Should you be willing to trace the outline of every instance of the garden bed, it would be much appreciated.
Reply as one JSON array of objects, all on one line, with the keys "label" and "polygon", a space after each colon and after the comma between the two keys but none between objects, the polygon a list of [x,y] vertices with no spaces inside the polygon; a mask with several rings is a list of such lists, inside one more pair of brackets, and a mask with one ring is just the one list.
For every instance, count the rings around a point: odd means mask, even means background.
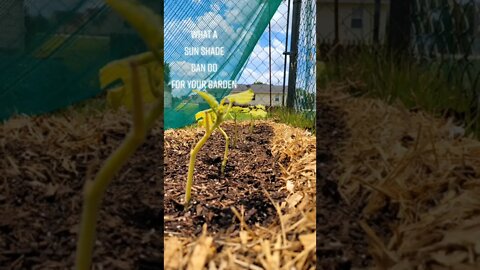
[{"label": "garden bed", "polygon": [[[223,137],[218,135],[213,136],[198,156],[192,198],[194,203],[186,212],[178,206],[183,197],[189,150],[204,132],[196,128],[166,131],[165,220],[165,269],[201,269],[205,266],[211,269],[278,269],[274,267],[297,267],[297,269],[311,269],[315,267],[315,172],[315,136],[307,131],[271,121],[256,121],[255,128],[250,132],[248,122],[240,124],[237,147],[232,147],[227,165],[227,170],[224,178],[218,174],[224,145]],[[226,131],[232,138],[233,130],[232,123],[226,123]]]},{"label": "garden bed", "polygon": [[165,138],[165,180],[164,184],[165,208],[165,232],[170,233],[193,236],[202,233],[202,224],[207,223],[211,231],[233,232],[238,229],[238,223],[233,222],[235,215],[231,208],[245,211],[245,222],[249,225],[257,224],[265,225],[270,223],[276,216],[275,209],[265,192],[276,202],[281,202],[286,198],[285,183],[280,178],[280,166],[276,163],[271,151],[270,142],[274,135],[272,127],[266,123],[257,123],[251,131],[249,124],[238,124],[236,139],[233,124],[222,125],[225,132],[230,135],[232,141],[229,150],[229,156],[224,176],[220,175],[220,169],[225,147],[225,140],[219,132],[214,133],[197,157],[194,175],[193,197],[189,207],[185,212],[182,204],[184,197],[190,150],[203,135],[204,131],[200,129],[167,130]]},{"label": "garden bed", "polygon": [[[162,180],[163,160],[161,130],[157,124],[145,142],[109,187],[101,209],[94,259],[94,269],[159,269],[163,266],[168,269],[282,269],[323,269],[363,269],[371,267],[386,269],[480,269],[480,211],[480,142],[463,136],[460,128],[445,119],[434,118],[420,111],[410,111],[398,104],[388,105],[379,100],[351,96],[341,91],[330,90],[319,94],[318,141],[307,131],[271,121],[257,121],[253,132],[248,131],[248,123],[242,123],[236,147],[232,146],[225,175],[219,176],[219,165],[223,156],[223,137],[215,133],[197,157],[191,207],[185,211],[182,207],[189,151],[203,133],[203,129],[191,128],[165,131],[165,185]],[[38,117],[17,117],[0,126],[0,269],[67,269],[73,266],[84,182],[94,176],[102,162],[121,142],[130,126],[129,117],[125,112],[78,113],[72,109],[61,114]],[[163,185],[165,189],[165,207],[160,199]],[[232,138],[232,122],[224,126]],[[165,214],[165,238],[162,239],[163,214]],[[318,159],[318,183],[315,163]],[[162,241],[165,245],[165,254],[161,251]]]},{"label": "garden bed", "polygon": [[[0,269],[71,269],[73,264],[80,218],[83,185],[86,179],[92,179],[102,162],[119,144],[128,130],[130,117],[124,112],[115,113],[107,111],[103,114],[79,114],[69,109],[64,115],[33,117],[18,117],[9,121],[0,127]],[[115,179],[109,188],[102,204],[98,225],[97,240],[94,251],[94,269],[160,269],[163,262],[161,228],[162,224],[161,181],[162,159],[158,157],[162,150],[158,126],[148,138],[146,143],[139,150]]]}]

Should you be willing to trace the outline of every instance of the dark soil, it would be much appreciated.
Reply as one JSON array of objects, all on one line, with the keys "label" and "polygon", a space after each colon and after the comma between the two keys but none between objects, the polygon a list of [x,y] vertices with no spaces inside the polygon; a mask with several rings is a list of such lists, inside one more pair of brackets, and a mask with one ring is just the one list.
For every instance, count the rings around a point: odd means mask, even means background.
[{"label": "dark soil", "polygon": [[[221,133],[215,131],[197,156],[195,167],[191,201],[189,209],[183,209],[184,194],[188,168],[189,154],[190,150],[203,135],[203,131],[197,131],[195,140],[187,143],[181,138],[166,136],[165,161],[165,233],[172,233],[188,236],[198,235],[201,231],[204,223],[208,224],[210,232],[231,233],[238,229],[240,224],[230,207],[235,207],[241,214],[241,207],[245,212],[245,222],[250,225],[257,223],[266,226],[277,217],[275,210],[264,190],[268,193],[275,202],[280,202],[286,197],[286,193],[279,191],[286,184],[279,179],[280,171],[271,153],[270,139],[274,136],[272,128],[266,124],[257,123],[252,133],[247,125],[240,125],[238,129],[238,137],[234,148],[231,144],[225,174],[221,177],[220,168],[224,153],[225,141]],[[232,139],[234,133],[232,124],[227,124],[222,127]]]},{"label": "dark soil", "polygon": [[[129,126],[125,124],[125,130],[99,130],[97,143],[83,146],[83,152],[68,151],[55,142],[57,134],[44,134],[46,141],[31,141],[9,138],[6,144],[0,148],[2,158],[11,157],[21,169],[19,173],[11,173],[12,168],[0,167],[0,269],[71,269],[73,265],[82,200],[82,189],[89,170],[93,176],[102,162],[121,141]],[[94,249],[94,261],[95,269],[161,269],[163,265],[163,216],[161,200],[162,192],[162,135],[149,136],[146,143],[127,164],[122,171],[114,180],[104,198],[97,229],[97,243]],[[75,166],[76,173],[61,164],[68,161]],[[81,137],[77,142],[73,138],[71,143],[80,143]]]},{"label": "dark soil", "polygon": [[341,154],[340,152],[343,141],[349,136],[344,119],[344,114],[340,109],[320,101],[317,107],[317,221],[317,269],[341,269],[343,270],[365,268],[372,264],[372,259],[368,251],[368,244],[366,236],[364,232],[358,223],[361,218],[361,206],[353,205],[349,205],[343,200],[338,191],[338,187],[334,172],[338,165],[337,155]]}]

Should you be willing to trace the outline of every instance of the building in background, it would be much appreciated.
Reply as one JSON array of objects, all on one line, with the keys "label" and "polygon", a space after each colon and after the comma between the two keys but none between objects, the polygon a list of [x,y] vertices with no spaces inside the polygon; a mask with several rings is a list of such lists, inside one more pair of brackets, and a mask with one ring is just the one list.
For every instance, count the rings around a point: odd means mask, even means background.
[{"label": "building in background", "polygon": [[[366,44],[373,43],[375,0],[338,0],[339,4],[339,42],[342,44],[347,44],[358,43]],[[321,42],[326,42],[331,43],[335,38],[335,17],[334,0],[318,0],[317,8],[318,12],[317,24],[319,25],[318,40]],[[389,12],[389,0],[381,0],[379,34],[379,43],[384,44],[386,37],[386,32],[387,20]]]},{"label": "building in background", "polygon": [[2,6],[0,9],[0,50],[9,51],[13,50],[15,51],[19,50],[23,50],[25,43],[25,17],[24,0],[2,0]]},{"label": "building in background", "polygon": [[[238,84],[236,88],[232,90],[232,94],[244,91],[250,88],[254,91],[255,95],[253,101],[248,104],[253,105],[259,105],[270,106],[270,84],[263,84],[259,83],[257,84],[248,85],[244,84]],[[271,85],[271,106],[282,106],[283,86],[275,85]],[[287,88],[285,90],[285,98],[286,96]]]}]

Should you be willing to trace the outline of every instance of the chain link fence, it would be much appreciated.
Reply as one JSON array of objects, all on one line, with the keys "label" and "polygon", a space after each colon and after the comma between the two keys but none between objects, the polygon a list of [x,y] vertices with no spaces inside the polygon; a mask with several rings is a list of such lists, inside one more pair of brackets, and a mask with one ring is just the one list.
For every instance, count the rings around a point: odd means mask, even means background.
[{"label": "chain link fence", "polygon": [[[211,78],[235,79],[237,84],[231,91],[239,92],[250,88],[254,90],[255,96],[251,104],[269,107],[278,107],[287,106],[288,87],[293,84],[292,101],[295,100],[295,109],[314,111],[315,103],[315,3],[311,1],[280,0],[277,6],[273,5],[275,1],[259,1],[241,2],[240,6],[232,5],[235,15],[241,18],[237,24],[247,26],[250,13],[261,8],[262,12],[270,14],[271,20],[263,22],[261,27],[247,37],[256,43],[249,43],[240,50],[241,46],[237,47],[236,53],[221,67],[221,71],[210,75],[206,72],[201,76]],[[170,7],[167,3],[166,40],[166,61],[170,64],[173,81],[190,76],[188,69],[190,57],[183,57],[183,51],[185,47],[194,46],[197,42],[188,38],[176,38],[187,29],[206,28],[204,21],[209,21],[211,29],[215,25],[222,25],[224,18],[209,15],[213,5],[201,5],[197,6],[186,3],[182,6],[175,5]],[[190,89],[173,89],[173,101],[170,106],[183,109],[194,106],[201,101],[181,98],[191,91]],[[186,14],[181,16],[191,18],[188,25],[186,20],[182,27],[174,27],[170,21],[168,13],[177,14],[182,12]],[[220,98],[226,94],[230,89],[208,89],[209,92]],[[224,48],[238,36],[222,40]],[[295,10],[298,10],[296,18],[301,22],[293,27]],[[298,57],[298,65],[291,65],[289,60]],[[209,61],[204,58],[197,58],[198,62]],[[292,48],[293,43],[297,44],[297,48]],[[296,74],[292,84],[292,74]],[[198,13],[204,16],[193,16]],[[220,3],[217,8],[222,9]],[[169,42],[169,35],[173,40]],[[239,63],[244,65],[238,68]],[[240,31],[240,36],[244,34]]]},{"label": "chain link fence", "polygon": [[[299,111],[310,112],[315,111],[315,101],[316,83],[315,78],[316,28],[316,1],[299,1],[290,0],[282,2],[252,53],[239,80],[242,88],[251,87],[258,92],[254,104],[262,104],[268,106],[286,106],[290,90],[292,94],[292,107]],[[291,59],[295,59],[293,64]]]},{"label": "chain link fence", "polygon": [[[419,96],[423,95],[422,103],[429,106],[440,105],[439,111],[464,121],[467,126],[480,128],[480,16],[480,0],[371,0],[365,1],[319,0],[318,11],[318,34],[319,55],[322,62],[334,64],[338,77],[339,69],[350,74],[356,73],[369,76],[370,82],[378,84],[378,88],[393,88],[397,93],[387,93],[383,90],[376,91],[383,96],[403,96],[409,103],[418,102]],[[405,78],[401,82],[409,86],[420,74],[411,73],[412,68],[426,73],[422,75],[432,79],[430,84],[444,92],[435,95],[430,89],[428,95],[421,93],[410,93],[411,89],[401,89],[395,86],[388,85],[388,79],[399,78],[403,74]],[[400,61],[402,65],[390,63],[389,56],[401,54]],[[397,74],[384,72],[387,64],[396,69]],[[355,67],[344,68],[344,67],[355,59]],[[362,87],[349,80],[350,88]],[[429,95],[433,96],[432,101],[427,100]],[[368,75],[363,71],[371,69]],[[421,83],[414,87],[422,88]],[[456,99],[453,103],[447,98]],[[438,79],[436,84],[434,77]],[[439,82],[444,81],[443,86]]]},{"label": "chain link fence", "polygon": [[239,86],[235,91],[239,91],[244,89],[250,87],[256,92],[255,99],[252,104],[259,104],[267,106],[284,106],[286,99],[286,86],[284,87],[288,82],[288,68],[289,59],[285,57],[285,53],[290,46],[288,37],[291,36],[291,12],[291,0],[287,1],[282,1],[252,52],[238,80]]},{"label": "chain link fence", "polygon": [[[54,111],[89,98],[104,94],[99,87],[97,71],[108,62],[145,51],[146,47],[131,27],[101,0],[0,0],[0,67],[3,71],[0,75],[0,121],[17,113],[36,114]],[[254,103],[269,106],[285,106],[293,73],[295,108],[302,110],[311,110],[315,107],[311,97],[314,93],[315,43],[315,2],[306,0],[271,0],[239,1],[223,0],[201,1],[166,1],[140,0],[159,14],[165,7],[165,60],[169,67],[167,77],[172,81],[193,76],[191,65],[185,58],[186,47],[195,48],[190,35],[192,30],[219,29],[220,36],[218,40],[201,40],[202,47],[224,47],[223,60],[217,61],[215,70],[204,76],[199,71],[194,75],[205,80],[236,80],[236,85],[232,91],[240,91],[249,86],[256,92]],[[173,111],[188,103],[192,104],[191,97],[186,97],[191,89],[176,91],[170,82],[166,88],[166,106]],[[218,99],[226,94],[233,88],[223,87],[212,87]],[[299,24],[293,28],[294,13],[298,13]],[[293,52],[292,39],[295,35],[298,51]],[[207,64],[206,58],[199,58],[195,64]],[[295,57],[295,66],[289,62]]]},{"label": "chain link fence", "polygon": [[[306,112],[310,116],[314,117],[316,109],[316,25],[316,1],[298,1],[299,8],[298,6],[300,16],[298,24],[298,34],[292,33],[292,35],[295,39],[292,43],[292,47],[296,47],[294,52],[296,64],[291,66],[293,66],[295,70],[295,85],[288,86],[292,88],[295,87],[295,92],[294,105],[295,109]],[[296,10],[294,6],[294,17]],[[295,22],[295,17],[292,18]]]},{"label": "chain link fence", "polygon": [[454,81],[465,89],[467,95],[472,97],[472,106],[477,108],[479,107],[480,83],[480,1],[476,0],[460,1],[435,1],[415,0],[412,11],[412,27],[413,37],[412,48],[414,55],[418,58],[428,62],[439,63],[440,69],[446,73],[450,81]]}]

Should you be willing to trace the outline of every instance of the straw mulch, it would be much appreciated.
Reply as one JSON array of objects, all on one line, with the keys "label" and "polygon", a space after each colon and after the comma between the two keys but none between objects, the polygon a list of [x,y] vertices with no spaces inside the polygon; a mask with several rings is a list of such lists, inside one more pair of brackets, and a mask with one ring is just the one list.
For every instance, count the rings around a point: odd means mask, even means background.
[{"label": "straw mulch", "polygon": [[[72,109],[68,109],[62,113],[34,117],[18,116],[0,126],[0,269],[71,269],[73,265],[83,197],[83,184],[88,179],[92,179],[102,163],[120,143],[129,129],[131,117],[124,111],[116,112],[111,111],[82,113]],[[148,136],[144,144],[115,178],[109,187],[102,203],[97,229],[97,239],[94,251],[93,269],[159,269],[162,265],[162,237],[160,229],[163,219],[161,215],[161,173],[163,162],[160,154],[163,147],[160,136],[161,132],[158,124]]]},{"label": "straw mulch", "polygon": [[[285,183],[284,188],[290,193],[284,203],[272,202],[275,206],[278,215],[276,221],[267,227],[245,225],[242,211],[238,209],[233,209],[237,217],[236,221],[241,224],[238,237],[209,233],[208,225],[204,224],[203,233],[195,239],[169,235],[165,235],[164,246],[165,246],[164,261],[164,269],[293,269],[315,269],[316,260],[315,255],[316,244],[315,239],[315,193],[316,164],[315,151],[315,137],[307,131],[272,122],[265,122],[272,126],[275,134],[271,141],[272,153],[280,165],[282,172],[281,180]],[[165,131],[168,138],[169,131]],[[269,197],[268,193],[264,195]]]},{"label": "straw mulch", "polygon": [[397,104],[390,106],[379,100],[366,98],[353,98],[343,92],[332,90],[321,94],[320,99],[328,100],[331,104],[342,108],[346,113],[346,120],[350,135],[339,154],[340,162],[335,172],[343,199],[351,205],[361,206],[363,219],[358,221],[370,240],[370,251],[377,269],[480,269],[480,142],[469,137],[465,137],[461,128],[453,124],[451,120],[435,118],[425,113],[410,111]]}]

